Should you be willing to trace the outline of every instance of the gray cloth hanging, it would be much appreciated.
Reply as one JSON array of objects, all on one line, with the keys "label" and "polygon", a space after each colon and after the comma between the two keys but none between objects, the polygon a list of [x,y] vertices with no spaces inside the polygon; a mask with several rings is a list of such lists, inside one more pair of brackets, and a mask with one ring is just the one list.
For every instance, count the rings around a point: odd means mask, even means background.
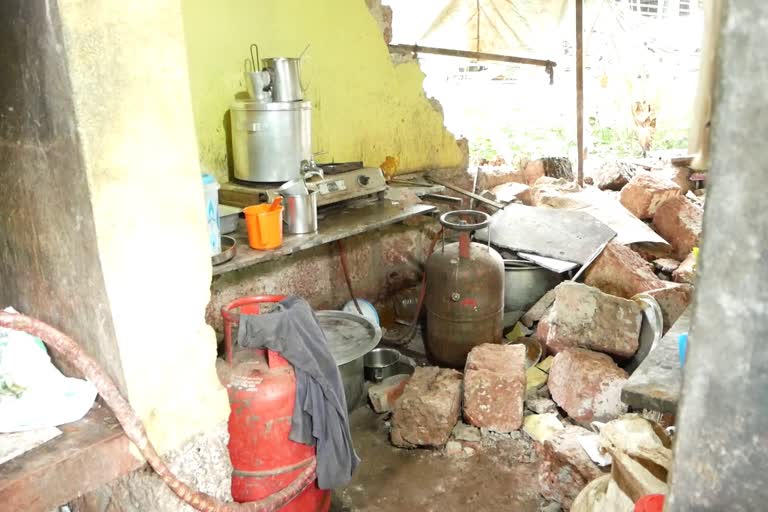
[{"label": "gray cloth hanging", "polygon": [[292,364],[296,375],[296,399],[292,419],[290,439],[308,445],[316,444],[318,486],[322,489],[333,489],[347,484],[360,460],[355,452],[351,437],[342,380],[324,334],[312,309],[306,301],[297,297],[290,297],[278,303],[275,311],[258,315],[241,315],[238,332],[238,344],[243,347],[264,348],[277,352]]}]

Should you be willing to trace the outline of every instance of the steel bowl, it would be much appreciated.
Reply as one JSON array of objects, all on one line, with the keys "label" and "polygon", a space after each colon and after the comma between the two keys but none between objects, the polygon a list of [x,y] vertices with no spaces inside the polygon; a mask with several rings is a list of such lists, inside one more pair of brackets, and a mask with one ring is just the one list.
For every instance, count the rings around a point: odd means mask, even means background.
[{"label": "steel bowl", "polygon": [[392,348],[379,347],[366,354],[364,360],[364,374],[366,379],[373,382],[380,382],[389,376],[396,375],[399,371],[398,364],[402,358],[400,352]]}]

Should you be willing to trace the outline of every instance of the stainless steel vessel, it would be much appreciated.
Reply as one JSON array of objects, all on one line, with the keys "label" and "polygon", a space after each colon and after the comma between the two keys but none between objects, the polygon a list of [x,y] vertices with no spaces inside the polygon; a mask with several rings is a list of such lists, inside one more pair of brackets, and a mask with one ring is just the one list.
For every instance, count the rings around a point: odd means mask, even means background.
[{"label": "stainless steel vessel", "polygon": [[276,102],[288,102],[299,101],[303,99],[303,93],[300,82],[300,58],[275,57],[262,60],[263,65],[270,74],[272,95],[272,100]]},{"label": "stainless steel vessel", "polygon": [[310,101],[292,102],[275,102],[261,103],[253,101],[237,101],[231,105],[231,127],[235,178],[239,180],[262,183],[283,182],[300,177],[302,162],[312,160],[311,143],[311,105]]},{"label": "stainless steel vessel", "polygon": [[299,195],[284,195],[284,212],[283,221],[286,225],[285,232],[289,234],[306,234],[316,232],[318,228],[317,219],[317,191],[309,191],[308,193]]},{"label": "stainless steel vessel", "polygon": [[504,308],[506,312],[525,312],[532,306],[547,292],[563,281],[562,275],[524,260],[505,260]]},{"label": "stainless steel vessel", "polygon": [[470,232],[488,226],[491,218],[483,212],[468,210],[447,212],[439,218],[445,228],[459,231],[459,242],[448,244],[437,250],[429,258],[426,265],[426,298],[427,326],[426,347],[429,358],[438,365],[463,369],[468,353],[474,346],[485,343],[500,343],[502,338],[504,294],[504,266],[501,256],[488,245],[470,242]]},{"label": "stainless steel vessel", "polygon": [[342,311],[335,311],[328,310],[315,312],[318,322],[326,337],[329,349],[334,358],[340,373],[343,384],[348,410],[350,411],[360,404],[364,395],[364,356],[376,346],[381,338],[381,329],[362,316]]}]

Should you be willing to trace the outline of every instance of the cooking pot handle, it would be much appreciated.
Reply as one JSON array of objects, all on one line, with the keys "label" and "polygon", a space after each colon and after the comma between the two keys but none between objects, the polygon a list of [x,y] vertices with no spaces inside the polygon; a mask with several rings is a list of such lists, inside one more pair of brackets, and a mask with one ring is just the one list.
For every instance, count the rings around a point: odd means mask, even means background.
[{"label": "cooking pot handle", "polygon": [[[486,213],[474,210],[454,210],[441,215],[439,220],[442,226],[448,229],[463,232],[475,231],[489,226],[491,222],[491,217]],[[461,218],[468,216],[479,221],[471,224]],[[458,220],[451,220],[455,217],[459,217]]]}]

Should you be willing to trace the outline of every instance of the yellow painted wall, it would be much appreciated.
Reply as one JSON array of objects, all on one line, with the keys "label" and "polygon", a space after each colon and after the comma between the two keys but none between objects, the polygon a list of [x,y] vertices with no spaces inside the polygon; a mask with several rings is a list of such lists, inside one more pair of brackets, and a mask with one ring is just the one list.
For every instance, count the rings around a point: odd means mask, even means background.
[{"label": "yellow painted wall", "polygon": [[[210,431],[226,421],[230,410],[227,395],[216,374],[216,340],[213,330],[205,323],[204,310],[210,299],[211,269],[203,195],[190,106],[180,10],[177,0],[113,0],[98,2],[71,0],[57,2],[63,22],[64,49],[60,58],[66,58],[73,90],[74,118],[88,180],[102,271],[129,401],[146,425],[150,438],[161,452],[175,447],[196,434]],[[77,286],[73,286],[73,300],[77,300]]]},{"label": "yellow painted wall", "polygon": [[251,42],[259,44],[262,58],[276,56],[297,57],[310,44],[302,69],[303,79],[308,86],[306,95],[313,103],[313,152],[325,151],[315,159],[320,162],[362,160],[367,165],[378,166],[387,155],[399,156],[401,171],[457,167],[463,165],[464,157],[452,134],[444,128],[442,114],[433,108],[422,89],[423,74],[415,61],[394,66],[380,31],[363,0],[224,0],[217,2],[206,0],[181,0],[188,54],[191,93],[202,168],[216,173],[220,179],[226,178],[225,114],[236,93],[245,89],[242,72]]}]

